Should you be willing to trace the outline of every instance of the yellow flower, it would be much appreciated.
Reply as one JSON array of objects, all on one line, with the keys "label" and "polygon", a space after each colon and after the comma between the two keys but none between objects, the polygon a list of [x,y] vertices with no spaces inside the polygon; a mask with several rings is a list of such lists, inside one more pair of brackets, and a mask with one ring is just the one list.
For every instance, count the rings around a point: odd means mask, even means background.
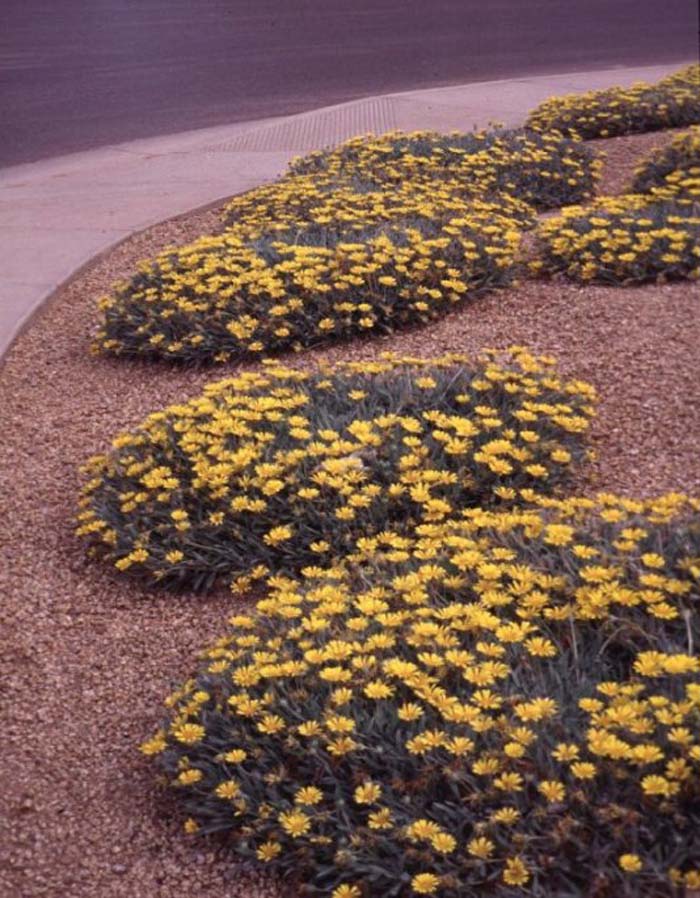
[{"label": "yellow flower", "polygon": [[167,743],[164,733],[161,731],[153,737],[140,745],[140,751],[147,756],[152,756],[163,752],[167,748]]},{"label": "yellow flower", "polygon": [[422,873],[413,877],[411,882],[412,890],[418,894],[434,894],[440,886],[441,879],[433,873]]},{"label": "yellow flower", "polygon": [[596,768],[594,764],[589,762],[576,762],[571,765],[572,774],[577,778],[585,780],[594,778],[596,774]]},{"label": "yellow flower", "polygon": [[538,786],[538,791],[550,802],[560,802],[564,799],[566,790],[563,784],[557,781],[542,781]]},{"label": "yellow flower", "polygon": [[257,859],[267,863],[271,861],[281,853],[282,847],[278,842],[272,841],[267,841],[259,846],[256,851]]},{"label": "yellow flower", "polygon": [[454,837],[447,833],[438,833],[431,840],[432,847],[438,852],[442,854],[447,854],[455,850],[457,844]]},{"label": "yellow flower", "polygon": [[505,868],[503,874],[503,880],[507,885],[520,886],[524,885],[530,880],[530,874],[526,866],[520,858],[515,857],[507,859]]},{"label": "yellow flower", "polygon": [[242,749],[233,749],[228,752],[224,755],[224,759],[226,762],[235,764],[242,763],[248,756],[246,751]]},{"label": "yellow flower", "polygon": [[626,872],[633,873],[639,872],[642,868],[642,862],[638,854],[628,853],[620,855],[618,861],[620,868]]},{"label": "yellow flower", "polygon": [[295,793],[295,803],[309,805],[315,805],[323,800],[323,794],[321,790],[313,786],[308,786],[300,789]]},{"label": "yellow flower", "polygon": [[654,775],[650,775],[643,778],[641,782],[642,789],[645,795],[656,796],[670,797],[678,792],[680,788],[679,784],[668,780],[662,776]]},{"label": "yellow flower", "polygon": [[483,859],[488,859],[495,849],[494,843],[489,839],[485,837],[476,837],[467,844],[467,850],[470,855]]},{"label": "yellow flower", "polygon": [[278,526],[271,529],[263,538],[263,540],[267,545],[274,546],[291,538],[293,534],[293,529],[288,526]]},{"label": "yellow flower", "polygon": [[356,885],[342,884],[334,889],[331,898],[361,898],[361,891]]},{"label": "yellow flower", "polygon": [[180,725],[173,730],[173,734],[177,741],[187,745],[192,745],[201,741],[204,737],[206,733],[205,729],[202,725],[191,723],[185,723]]},{"label": "yellow flower", "polygon": [[354,792],[354,798],[357,804],[371,804],[377,801],[382,794],[382,790],[380,786],[369,781],[356,788]]},{"label": "yellow flower", "polygon": [[217,797],[228,800],[236,798],[240,793],[240,784],[235,780],[230,778],[230,780],[220,783],[215,790]]},{"label": "yellow flower", "polygon": [[389,829],[393,824],[392,815],[390,810],[386,808],[381,809],[381,810],[370,813],[368,817],[368,825],[370,829],[377,830]]},{"label": "yellow flower", "polygon": [[308,833],[311,826],[311,820],[306,814],[297,810],[281,813],[278,819],[285,832],[293,838],[298,838]]},{"label": "yellow flower", "polygon": [[510,807],[504,807],[492,813],[491,818],[494,822],[501,823],[505,825],[512,825],[519,819],[520,813],[516,808]]}]

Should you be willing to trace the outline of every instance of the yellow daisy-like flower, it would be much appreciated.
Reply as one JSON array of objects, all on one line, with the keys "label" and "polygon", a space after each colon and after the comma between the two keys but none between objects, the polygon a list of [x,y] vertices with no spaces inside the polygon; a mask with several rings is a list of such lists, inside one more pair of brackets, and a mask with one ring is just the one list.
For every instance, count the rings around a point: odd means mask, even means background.
[{"label": "yellow daisy-like flower", "polygon": [[314,786],[307,786],[298,790],[295,795],[295,803],[309,805],[313,806],[319,803],[323,800],[323,794],[321,790]]},{"label": "yellow daisy-like flower", "polygon": [[259,860],[267,863],[273,860],[281,853],[282,847],[278,842],[268,841],[259,846],[256,851],[256,856]]},{"label": "yellow daisy-like flower", "polygon": [[442,854],[447,854],[455,850],[457,843],[454,837],[447,833],[440,833],[431,838],[431,845],[436,851]]},{"label": "yellow daisy-like flower", "polygon": [[361,898],[361,892],[357,885],[343,884],[333,890],[331,898]]},{"label": "yellow daisy-like flower", "polygon": [[411,884],[413,891],[418,894],[426,894],[430,895],[435,893],[439,887],[441,881],[439,877],[431,873],[422,873],[413,877]]},{"label": "yellow daisy-like flower", "polygon": [[633,873],[639,872],[642,868],[643,864],[639,856],[633,853],[629,853],[620,855],[618,861],[620,868],[626,872]]},{"label": "yellow daisy-like flower", "polygon": [[467,844],[467,850],[470,855],[483,859],[488,859],[495,849],[494,843],[489,839],[485,837],[476,837]]},{"label": "yellow daisy-like flower", "polygon": [[354,799],[357,804],[371,804],[375,802],[381,797],[382,791],[381,787],[377,784],[369,782],[369,781],[357,787],[354,792]]},{"label": "yellow daisy-like flower", "polygon": [[280,814],[278,819],[285,832],[293,838],[298,838],[308,833],[311,826],[311,819],[304,813],[297,810]]},{"label": "yellow daisy-like flower", "polygon": [[386,808],[384,808],[378,811],[370,813],[368,817],[368,828],[375,830],[384,830],[392,827],[393,823],[391,811]]},{"label": "yellow daisy-like flower", "polygon": [[524,885],[530,880],[530,874],[524,862],[518,857],[507,859],[505,868],[503,874],[503,880],[507,885],[520,886]]},{"label": "yellow daisy-like flower", "polygon": [[191,745],[199,743],[203,739],[206,734],[205,728],[201,724],[188,723],[180,725],[173,730],[173,734],[176,740],[183,744]]},{"label": "yellow daisy-like flower", "polygon": [[219,798],[226,799],[232,799],[237,797],[240,793],[240,784],[235,780],[232,779],[221,783],[215,788],[215,793]]},{"label": "yellow daisy-like flower", "polygon": [[538,791],[550,802],[559,802],[564,799],[566,792],[564,785],[560,782],[556,781],[542,781],[538,786]]}]

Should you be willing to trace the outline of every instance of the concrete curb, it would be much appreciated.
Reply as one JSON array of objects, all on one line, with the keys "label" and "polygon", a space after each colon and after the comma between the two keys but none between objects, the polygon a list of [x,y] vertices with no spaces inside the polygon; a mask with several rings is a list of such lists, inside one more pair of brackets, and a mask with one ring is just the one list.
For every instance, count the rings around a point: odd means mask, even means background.
[{"label": "concrete curb", "polygon": [[682,60],[672,65],[610,69],[484,82],[383,95],[324,108],[284,118],[242,123],[127,143],[0,170],[0,353],[1,357],[49,299],[94,261],[131,236],[161,221],[211,206],[279,175],[293,156],[324,146],[334,145],[356,134],[397,129],[467,130],[497,121],[509,126],[521,124],[527,111],[551,94],[583,91],[641,80],[656,80],[686,63]]}]

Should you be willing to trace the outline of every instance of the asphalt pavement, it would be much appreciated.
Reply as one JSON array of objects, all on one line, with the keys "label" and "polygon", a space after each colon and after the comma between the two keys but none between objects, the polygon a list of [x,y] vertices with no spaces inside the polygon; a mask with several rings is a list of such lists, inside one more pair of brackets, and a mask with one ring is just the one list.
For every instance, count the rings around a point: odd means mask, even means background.
[{"label": "asphalt pavement", "polygon": [[659,64],[698,57],[698,0],[0,0],[0,167],[146,137],[289,114],[370,95],[536,74]]}]

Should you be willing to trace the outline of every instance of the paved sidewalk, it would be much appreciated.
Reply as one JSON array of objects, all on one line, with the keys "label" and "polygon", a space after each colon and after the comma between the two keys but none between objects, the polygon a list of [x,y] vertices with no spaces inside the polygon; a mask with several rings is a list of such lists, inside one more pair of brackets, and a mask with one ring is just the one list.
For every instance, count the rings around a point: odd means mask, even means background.
[{"label": "paved sidewalk", "polygon": [[521,124],[529,110],[547,96],[645,80],[656,80],[686,63],[681,60],[677,64],[642,68],[625,68],[487,82],[374,97],[290,117],[231,125],[134,142],[0,170],[0,356],[42,303],[67,279],[92,258],[132,234],[162,220],[246,190],[279,175],[293,156],[340,142],[357,134],[402,129],[468,130],[495,122],[511,125]]}]

